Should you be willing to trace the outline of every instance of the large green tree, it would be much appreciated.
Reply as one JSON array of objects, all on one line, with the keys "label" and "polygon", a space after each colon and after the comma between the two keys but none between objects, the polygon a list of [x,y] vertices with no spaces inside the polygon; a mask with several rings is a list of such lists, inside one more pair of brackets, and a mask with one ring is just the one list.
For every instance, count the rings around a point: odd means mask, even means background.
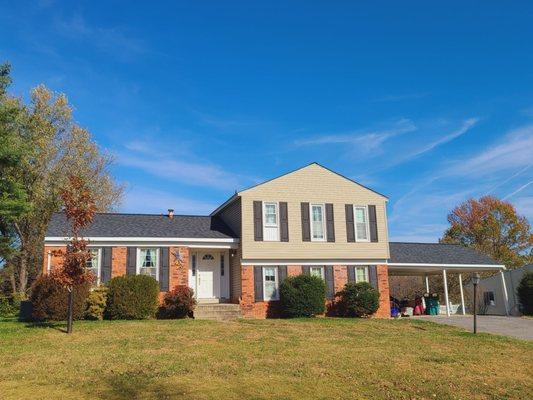
[{"label": "large green tree", "polygon": [[[16,250],[18,246],[17,237],[13,224],[22,217],[30,208],[30,204],[22,182],[17,172],[25,151],[25,145],[21,138],[20,131],[25,114],[22,106],[17,99],[11,98],[7,95],[7,90],[11,82],[9,64],[2,64],[0,68],[0,266],[4,276],[12,277],[13,268],[11,262],[17,254]],[[12,280],[11,285],[16,284]]]},{"label": "large green tree", "polygon": [[6,94],[2,99],[2,103],[16,102],[21,108],[22,116],[17,131],[17,140],[23,144],[22,154],[18,160],[12,174],[14,178],[19,184],[29,205],[25,212],[13,220],[8,220],[0,216],[0,224],[8,226],[13,239],[14,255],[10,261],[11,268],[8,269],[13,286],[12,291],[25,293],[29,282],[34,279],[40,270],[42,265],[44,235],[53,213],[61,210],[62,203],[61,194],[67,183],[69,174],[74,172],[78,176],[86,181],[94,194],[97,211],[107,211],[113,208],[121,198],[122,189],[114,180],[109,170],[112,160],[110,155],[102,151],[92,139],[89,131],[81,127],[73,120],[71,107],[65,95],[54,93],[41,84],[32,90],[29,104],[25,105],[19,100]]},{"label": "large green tree", "polygon": [[470,199],[456,207],[448,216],[449,227],[440,241],[447,243],[455,243],[474,248],[490,256],[498,262],[510,268],[517,268],[528,262],[533,261],[533,234],[527,218],[518,214],[514,206],[510,203],[491,196],[483,196],[479,200]]}]

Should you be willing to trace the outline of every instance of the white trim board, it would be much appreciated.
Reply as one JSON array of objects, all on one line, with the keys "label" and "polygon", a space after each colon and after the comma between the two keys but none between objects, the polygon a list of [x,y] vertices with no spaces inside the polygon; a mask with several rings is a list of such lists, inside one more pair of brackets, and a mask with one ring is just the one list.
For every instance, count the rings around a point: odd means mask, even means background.
[{"label": "white trim board", "polygon": [[[151,237],[82,237],[86,240],[91,241],[110,241],[114,242],[133,241],[150,241],[185,242],[209,242],[232,243],[238,243],[240,239],[234,238],[193,238]],[[72,237],[45,237],[45,242],[50,241],[68,241],[72,240]]]},{"label": "white trim board", "polygon": [[386,263],[390,266],[409,267],[435,267],[440,268],[438,267],[445,268],[483,268],[506,269],[505,265],[489,264],[447,264],[425,263]]},{"label": "white trim board", "polygon": [[369,260],[322,260],[318,259],[312,260],[241,260],[241,265],[246,266],[252,266],[256,265],[265,266],[292,265],[296,265],[300,266],[305,265],[360,265],[364,266],[369,265],[386,265],[386,260],[375,260],[377,259]]}]

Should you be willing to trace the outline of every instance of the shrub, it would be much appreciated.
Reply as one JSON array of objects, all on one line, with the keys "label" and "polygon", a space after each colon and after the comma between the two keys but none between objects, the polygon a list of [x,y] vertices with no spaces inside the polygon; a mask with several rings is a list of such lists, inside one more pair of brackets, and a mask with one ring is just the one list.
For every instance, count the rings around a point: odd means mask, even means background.
[{"label": "shrub", "polygon": [[159,284],[154,278],[144,275],[126,275],[111,279],[108,284],[109,289],[107,299],[105,317],[111,319],[147,319],[155,316],[158,306]]},{"label": "shrub", "polygon": [[106,306],[108,289],[106,286],[100,286],[90,291],[87,301],[87,306],[84,315],[85,319],[94,320],[102,320],[103,318]]},{"label": "shrub", "polygon": [[379,291],[370,284],[366,282],[359,283],[349,283],[345,285],[344,289],[336,294],[339,298],[338,303],[338,310],[340,315],[348,317],[361,317],[374,314],[379,309]]},{"label": "shrub", "polygon": [[17,314],[18,308],[12,303],[12,299],[8,297],[0,297],[0,317],[11,317]]},{"label": "shrub", "polygon": [[[43,275],[36,280],[32,286],[30,298],[33,310],[32,314],[32,318],[37,321],[59,321],[67,319],[69,293],[67,289],[61,285],[50,275]],[[74,286],[74,296],[73,319],[81,319],[85,313],[86,301],[89,293],[90,283]]]},{"label": "shrub", "polygon": [[533,271],[527,271],[523,276],[517,288],[517,294],[519,299],[520,307],[520,311],[525,315],[533,315]]},{"label": "shrub", "polygon": [[286,278],[281,284],[279,289],[281,310],[284,316],[289,317],[308,317],[324,313],[325,311],[326,286],[324,281],[318,277],[306,275],[298,275],[298,276]]},{"label": "shrub", "polygon": [[176,286],[173,290],[165,294],[162,305],[158,308],[157,318],[164,319],[175,319],[184,318],[192,315],[196,302],[193,290],[186,286]]}]

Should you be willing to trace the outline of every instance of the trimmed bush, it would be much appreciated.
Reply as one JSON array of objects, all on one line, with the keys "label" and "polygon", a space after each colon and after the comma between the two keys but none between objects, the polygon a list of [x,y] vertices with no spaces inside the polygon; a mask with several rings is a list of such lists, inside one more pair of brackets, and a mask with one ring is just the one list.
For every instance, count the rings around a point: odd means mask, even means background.
[{"label": "trimmed bush", "polygon": [[154,278],[144,275],[126,275],[111,279],[108,284],[109,289],[107,299],[105,317],[109,319],[146,319],[155,317],[158,306],[159,284]]},{"label": "trimmed bush", "polygon": [[286,278],[281,284],[279,289],[281,310],[284,316],[291,318],[294,317],[308,317],[325,313],[326,286],[325,282],[318,277],[306,275],[299,275]]},{"label": "trimmed bush", "polygon": [[524,274],[517,288],[517,294],[519,299],[520,307],[520,311],[525,315],[533,315],[533,271],[528,271],[524,273]]},{"label": "trimmed bush", "polygon": [[173,290],[165,294],[162,305],[158,308],[157,318],[162,319],[178,319],[192,316],[193,311],[196,304],[193,290],[186,286],[176,286]]},{"label": "trimmed bush", "polygon": [[[32,319],[36,321],[61,321],[67,319],[69,291],[61,285],[50,275],[43,275],[36,280],[32,286],[30,300],[32,304]],[[73,319],[81,319],[85,311],[87,298],[89,294],[90,287],[90,283],[86,283],[74,287],[74,296]]]},{"label": "trimmed bush", "polygon": [[100,286],[90,291],[87,301],[87,305],[84,316],[85,316],[85,319],[92,320],[102,320],[103,318],[106,306],[108,289],[106,286]]},{"label": "trimmed bush", "polygon": [[359,283],[349,283],[345,285],[344,289],[336,294],[339,298],[337,305],[339,314],[346,317],[362,317],[374,314],[379,309],[379,300],[380,296],[379,291],[370,284],[366,282],[361,282]]}]

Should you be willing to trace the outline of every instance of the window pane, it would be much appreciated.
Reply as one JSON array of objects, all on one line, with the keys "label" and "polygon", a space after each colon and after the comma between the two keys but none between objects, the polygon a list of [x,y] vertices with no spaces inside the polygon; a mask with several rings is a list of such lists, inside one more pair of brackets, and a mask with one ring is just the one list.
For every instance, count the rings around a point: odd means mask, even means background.
[{"label": "window pane", "polygon": [[147,275],[157,279],[157,253],[156,249],[141,249],[140,252],[141,263],[140,270],[140,274]]},{"label": "window pane", "polygon": [[369,282],[368,275],[368,267],[357,267],[356,270],[356,282]]},{"label": "window pane", "polygon": [[277,225],[276,206],[275,204],[266,204],[265,207],[265,220],[266,224],[271,225]]},{"label": "window pane", "polygon": [[324,279],[324,272],[323,267],[310,267],[310,275],[313,276],[320,277],[318,278]]},{"label": "window pane", "polygon": [[278,295],[277,292],[276,271],[275,267],[263,267],[264,285],[264,300],[272,300],[277,299]]},{"label": "window pane", "polygon": [[359,223],[364,223],[366,222],[366,218],[365,213],[363,208],[356,208],[356,222]]},{"label": "window pane", "polygon": [[312,222],[313,238],[316,239],[323,239],[324,237],[323,215],[323,211],[322,206],[312,206]]}]

